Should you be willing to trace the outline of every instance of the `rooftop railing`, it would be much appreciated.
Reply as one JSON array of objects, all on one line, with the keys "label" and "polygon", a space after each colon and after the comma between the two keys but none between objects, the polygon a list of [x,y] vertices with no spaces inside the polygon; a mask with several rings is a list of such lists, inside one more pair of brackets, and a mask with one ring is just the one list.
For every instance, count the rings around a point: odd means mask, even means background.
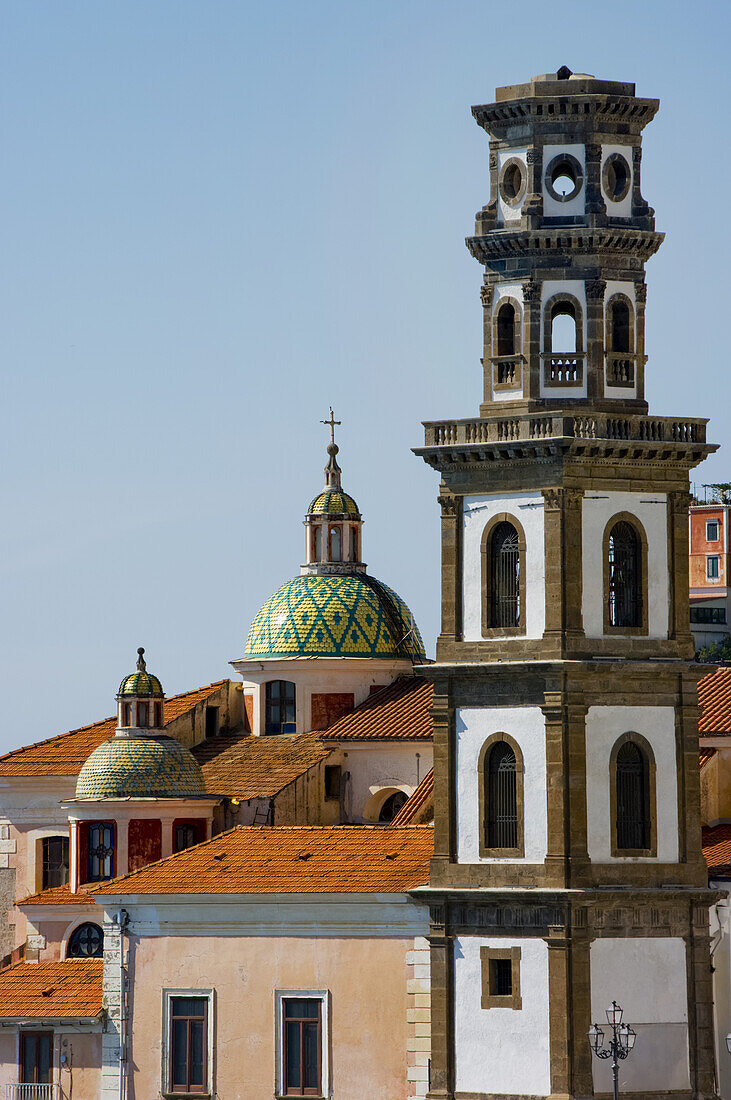
[{"label": "rooftop railing", "polygon": [[582,440],[622,440],[648,443],[691,444],[706,444],[706,420],[634,415],[619,417],[603,414],[574,416],[543,414],[526,414],[505,418],[492,418],[431,422],[425,423],[425,446],[453,446],[567,438]]}]

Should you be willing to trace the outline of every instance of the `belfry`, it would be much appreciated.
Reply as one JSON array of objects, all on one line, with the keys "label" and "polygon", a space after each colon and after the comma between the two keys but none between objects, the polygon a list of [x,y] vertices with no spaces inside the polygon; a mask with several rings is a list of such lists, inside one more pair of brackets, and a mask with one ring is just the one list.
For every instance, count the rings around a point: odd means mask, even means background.
[{"label": "belfry", "polygon": [[479,418],[426,423],[421,457],[441,475],[442,547],[442,623],[435,663],[422,671],[434,683],[435,849],[430,878],[432,1017],[431,1085],[432,1100],[501,1100],[543,1096],[573,1100],[611,1091],[608,1064],[592,1057],[587,1031],[616,999],[637,1032],[635,1051],[622,1066],[622,1095],[695,1099],[715,1097],[707,874],[700,843],[697,690],[688,608],[688,472],[715,448],[706,442],[706,420],[649,416],[645,395],[645,264],[663,241],[641,189],[641,132],[658,110],[658,101],[636,97],[634,84],[594,79],[565,69],[496,91],[496,102],[473,108],[474,118],[490,137],[490,196],[466,245],[485,270],[481,293],[484,321],[484,389]]}]

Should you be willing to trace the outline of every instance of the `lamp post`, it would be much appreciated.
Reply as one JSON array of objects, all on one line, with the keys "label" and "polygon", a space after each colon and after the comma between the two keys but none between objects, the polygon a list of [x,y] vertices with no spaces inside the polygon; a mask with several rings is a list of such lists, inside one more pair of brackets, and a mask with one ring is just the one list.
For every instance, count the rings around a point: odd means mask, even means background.
[{"label": "lamp post", "polygon": [[611,1007],[606,1010],[607,1022],[611,1030],[611,1034],[605,1046],[604,1039],[604,1030],[595,1023],[590,1028],[588,1034],[591,1047],[596,1056],[601,1059],[612,1058],[613,1086],[613,1092],[614,1100],[618,1100],[618,1070],[619,1062],[627,1057],[634,1047],[636,1036],[634,1029],[629,1025],[622,1022],[623,1010],[614,1000]]}]

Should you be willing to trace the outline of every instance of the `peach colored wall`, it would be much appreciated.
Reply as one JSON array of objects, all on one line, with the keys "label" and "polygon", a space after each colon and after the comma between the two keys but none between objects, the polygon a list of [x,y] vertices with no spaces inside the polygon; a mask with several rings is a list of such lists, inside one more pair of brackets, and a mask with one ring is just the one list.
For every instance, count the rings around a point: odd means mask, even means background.
[{"label": "peach colored wall", "polygon": [[135,1081],[129,1100],[147,1100],[159,1094],[161,1067],[162,992],[164,988],[213,988],[215,992],[215,1090],[227,1100],[252,1100],[273,1095],[275,1074],[274,990],[299,989],[329,990],[331,998],[332,1086],[337,1100],[402,1100],[409,1095],[407,1076],[407,952],[413,948],[413,939],[254,937],[202,937],[130,938],[130,958],[133,968],[132,1036],[131,1061],[135,1068]]},{"label": "peach colored wall", "polygon": [[[54,1036],[54,1081],[61,1085],[61,1100],[98,1100],[101,1090],[101,1047],[102,1037],[100,1033],[90,1034],[56,1032]],[[18,1049],[18,1033],[14,1030],[0,1032],[0,1095],[5,1095],[5,1084],[19,1082]],[[68,1060],[65,1066],[60,1066],[60,1056],[63,1052]]]},{"label": "peach colored wall", "polygon": [[[723,507],[699,509],[691,509],[690,518],[690,586],[694,588],[706,587],[710,589],[722,587],[727,583],[727,562],[725,542],[725,511]],[[720,556],[719,569],[719,579],[710,582],[706,575],[706,557],[709,553]],[[706,538],[706,524],[707,520],[717,520],[719,527],[719,540],[709,543]]]}]

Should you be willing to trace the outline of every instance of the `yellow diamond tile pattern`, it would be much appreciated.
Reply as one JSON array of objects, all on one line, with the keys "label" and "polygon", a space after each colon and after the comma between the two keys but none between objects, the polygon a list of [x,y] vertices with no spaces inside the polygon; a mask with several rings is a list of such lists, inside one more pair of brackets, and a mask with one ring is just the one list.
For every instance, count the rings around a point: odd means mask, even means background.
[{"label": "yellow diamond tile pattern", "polygon": [[95,800],[109,798],[185,797],[205,795],[206,789],[202,771],[192,754],[174,738],[164,737],[116,737],[105,742],[92,752],[79,772],[76,788],[76,798]]},{"label": "yellow diamond tile pattern", "polygon": [[265,603],[251,624],[244,656],[403,657],[418,661],[425,657],[421,636],[404,601],[386,585],[362,574],[347,575],[305,575],[294,578],[275,592]]},{"label": "yellow diamond tile pattern", "polygon": [[355,516],[359,515],[359,509],[353,498],[341,490],[325,490],[311,502],[308,511],[308,515],[322,514],[350,515]]}]

